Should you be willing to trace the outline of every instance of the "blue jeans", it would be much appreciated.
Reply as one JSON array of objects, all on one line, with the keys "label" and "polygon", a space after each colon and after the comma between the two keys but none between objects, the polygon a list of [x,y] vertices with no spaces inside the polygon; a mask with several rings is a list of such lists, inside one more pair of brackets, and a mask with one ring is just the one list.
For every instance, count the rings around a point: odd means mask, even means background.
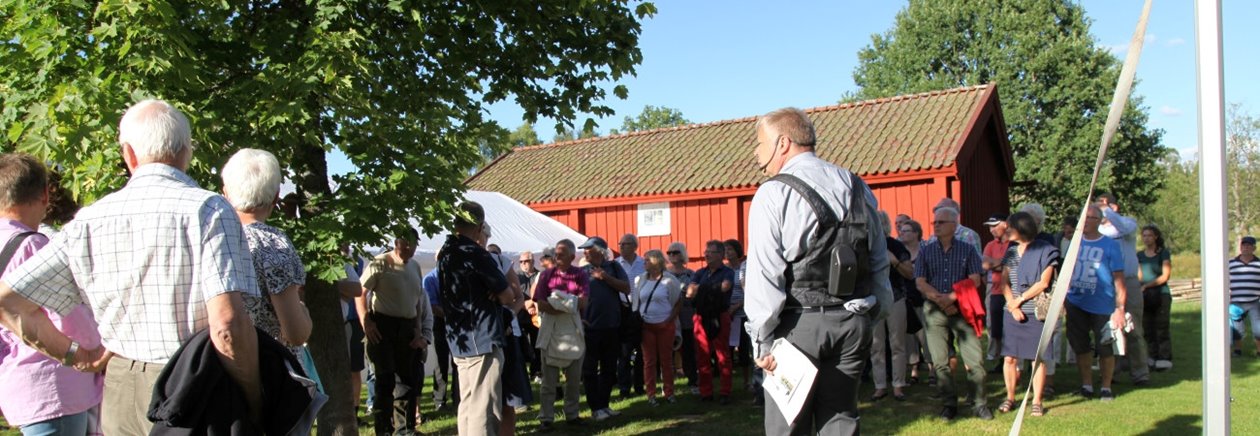
[{"label": "blue jeans", "polygon": [[20,427],[21,433],[25,436],[49,436],[72,435],[86,435],[88,430],[89,417],[90,411],[86,411],[78,414],[64,416]]}]

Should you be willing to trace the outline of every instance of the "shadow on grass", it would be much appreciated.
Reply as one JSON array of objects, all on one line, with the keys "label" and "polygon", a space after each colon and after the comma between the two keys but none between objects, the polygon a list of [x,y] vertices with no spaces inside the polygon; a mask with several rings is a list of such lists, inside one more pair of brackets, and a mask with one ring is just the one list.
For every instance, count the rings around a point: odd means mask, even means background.
[{"label": "shadow on grass", "polygon": [[1202,433],[1202,420],[1200,416],[1192,415],[1173,415],[1165,418],[1154,424],[1154,429],[1141,433],[1144,435],[1175,435],[1198,434]]}]

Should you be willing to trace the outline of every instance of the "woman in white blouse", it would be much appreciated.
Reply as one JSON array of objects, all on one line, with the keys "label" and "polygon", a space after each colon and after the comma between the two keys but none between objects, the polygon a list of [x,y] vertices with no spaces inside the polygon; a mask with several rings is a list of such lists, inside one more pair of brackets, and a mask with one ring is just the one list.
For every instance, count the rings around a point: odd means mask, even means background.
[{"label": "woman in white blouse", "polygon": [[674,380],[673,347],[677,321],[682,299],[682,285],[674,276],[665,272],[667,264],[663,254],[660,250],[651,250],[644,254],[646,272],[637,280],[637,284],[631,293],[631,307],[643,317],[642,346],[644,357],[644,376],[649,405],[656,406],[656,376],[658,368],[663,375],[663,388],[666,401],[674,404]]}]

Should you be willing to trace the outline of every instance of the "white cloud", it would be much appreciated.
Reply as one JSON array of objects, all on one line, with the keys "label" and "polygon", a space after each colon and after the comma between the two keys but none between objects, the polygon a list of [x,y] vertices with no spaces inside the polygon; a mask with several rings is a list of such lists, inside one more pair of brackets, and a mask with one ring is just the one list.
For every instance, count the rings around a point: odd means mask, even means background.
[{"label": "white cloud", "polygon": [[[1130,41],[1124,41],[1126,42],[1115,44],[1109,44],[1103,45],[1103,48],[1110,52],[1114,56],[1123,58],[1126,55],[1129,48]],[[1156,35],[1152,34],[1147,34],[1144,39],[1143,44],[1144,47],[1148,47],[1154,44],[1158,39]]]},{"label": "white cloud", "polygon": [[1159,112],[1163,115],[1170,116],[1179,116],[1183,113],[1181,109],[1172,106],[1164,105],[1159,108]]}]

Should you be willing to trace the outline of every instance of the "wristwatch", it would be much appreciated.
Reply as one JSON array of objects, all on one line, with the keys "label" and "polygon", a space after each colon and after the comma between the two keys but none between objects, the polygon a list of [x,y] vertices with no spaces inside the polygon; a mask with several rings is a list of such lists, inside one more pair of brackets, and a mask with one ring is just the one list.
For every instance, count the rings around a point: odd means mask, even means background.
[{"label": "wristwatch", "polygon": [[76,363],[75,358],[76,354],[79,349],[79,345],[77,342],[72,340],[66,353],[62,360],[62,363],[67,366],[72,366]]}]

